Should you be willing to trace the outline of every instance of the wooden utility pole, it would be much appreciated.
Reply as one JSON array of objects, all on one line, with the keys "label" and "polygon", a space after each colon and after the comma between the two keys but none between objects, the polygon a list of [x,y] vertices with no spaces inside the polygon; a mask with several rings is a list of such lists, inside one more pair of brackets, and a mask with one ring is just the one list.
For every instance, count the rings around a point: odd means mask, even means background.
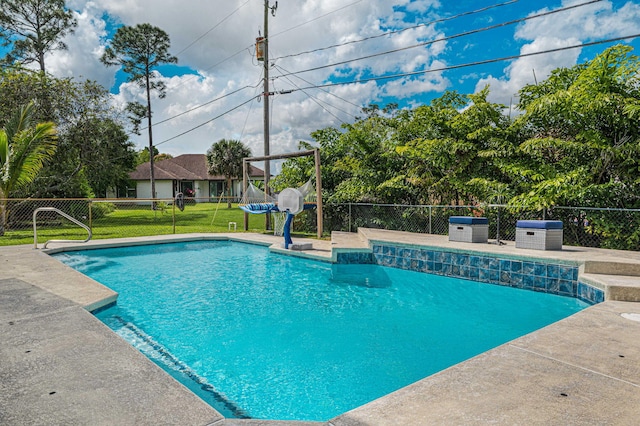
[{"label": "wooden utility pole", "polygon": [[[263,66],[264,74],[263,89],[264,87],[263,99],[264,155],[267,158],[270,154],[270,133],[269,110],[269,58],[268,51],[269,37],[268,32],[269,14],[270,10],[274,17],[277,6],[277,0],[274,6],[269,7],[269,0],[264,0],[264,19]],[[266,196],[270,195],[270,189],[269,185],[270,177],[270,163],[267,159],[264,164],[264,191]],[[265,229],[270,231],[270,214],[265,214]]]}]

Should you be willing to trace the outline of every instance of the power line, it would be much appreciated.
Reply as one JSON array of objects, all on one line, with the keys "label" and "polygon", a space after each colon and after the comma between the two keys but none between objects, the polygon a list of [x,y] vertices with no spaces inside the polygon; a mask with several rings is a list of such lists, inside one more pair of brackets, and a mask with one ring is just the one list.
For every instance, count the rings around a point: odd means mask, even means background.
[{"label": "power line", "polygon": [[274,58],[273,61],[302,55],[344,46],[371,40],[391,35],[418,28],[436,24],[483,12],[491,9],[508,5],[518,2],[520,0],[512,0],[506,2],[492,5],[482,8],[457,14],[449,17],[443,18],[397,30],[386,32],[376,35],[356,40],[346,42],[306,51]]},{"label": "power line", "polygon": [[[349,84],[362,83],[372,81],[385,80],[451,70],[512,60],[528,57],[574,49],[587,47],[640,37],[640,33],[630,35],[563,47],[516,55],[479,61],[427,70],[384,76],[361,79],[345,82],[330,83],[292,89],[289,92],[301,91],[309,89],[316,89]],[[163,144],[178,138],[222,117],[256,99],[262,95],[256,95],[246,101],[227,111],[203,123],[188,130],[154,145],[155,146]]]},{"label": "power line", "polygon": [[223,23],[229,18],[236,13],[250,1],[251,0],[247,0],[247,1],[233,11],[207,31],[192,42],[184,48],[178,52],[175,56],[179,55],[188,49],[207,35]]},{"label": "power line", "polygon": [[[240,139],[242,139],[245,133],[246,128],[248,120],[252,110],[253,104],[253,102],[252,102],[249,107],[246,118],[245,119],[242,130],[240,134]],[[256,94],[255,92],[254,97],[256,100],[259,95],[257,93],[259,89],[256,87]]]},{"label": "power line", "polygon": [[[248,85],[226,94],[213,99],[183,112],[167,118],[153,124],[154,127],[180,117],[187,114],[220,100],[244,90],[250,88],[254,88],[258,87],[260,83],[256,85],[252,86]],[[360,106],[355,104],[332,93],[328,91],[324,91],[324,92],[337,98],[341,100],[359,108]],[[313,84],[308,81],[298,76],[294,76],[309,84]],[[263,94],[259,94],[254,96],[254,98],[260,98]],[[147,129],[147,127],[143,127],[139,129],[141,131]],[[283,68],[279,66],[278,67],[286,72],[288,71]],[[293,83],[291,84],[295,87],[300,88]],[[341,111],[348,115],[352,115],[350,114],[344,111]],[[340,109],[334,106],[335,109]]]},{"label": "power line", "polygon": [[554,10],[541,13],[510,21],[457,34],[450,36],[401,48],[369,55],[353,59],[307,69],[291,73],[285,75],[304,73],[346,64],[366,59],[370,59],[376,57],[407,50],[453,39],[506,26],[549,15],[584,6],[603,1],[601,0],[590,0],[590,1]]},{"label": "power line", "polygon": [[342,85],[382,80],[393,79],[437,72],[440,72],[469,67],[518,59],[533,56],[592,46],[640,37],[640,33],[631,35],[568,46],[541,51],[509,56],[462,64],[406,73],[360,79],[346,82],[340,82],[323,84],[300,88],[291,90],[294,91],[306,89],[330,87]]},{"label": "power line", "polygon": [[[339,11],[362,1],[364,0],[359,0],[355,2],[343,7],[320,16],[311,20],[288,29],[274,35],[275,36],[285,33],[294,29],[315,21],[323,17]],[[224,63],[242,53],[251,49],[255,45],[253,44],[241,49],[228,57],[222,60],[203,70],[203,72],[209,71],[214,68]],[[179,87],[197,77],[196,75],[191,78],[187,78],[175,87]],[[190,45],[178,53],[181,53],[192,45]],[[212,30],[210,30],[198,39],[197,41]],[[239,7],[243,7],[246,3],[245,4]],[[239,8],[238,9],[231,14],[236,12]]]},{"label": "power line", "polygon": [[181,133],[156,144],[153,146],[157,146],[168,142],[183,136],[204,126],[228,114],[254,100],[259,96],[253,96],[253,97],[231,109],[226,111],[225,112],[190,129]]},{"label": "power line", "polygon": [[[633,38],[640,36],[640,34],[614,38],[559,48],[551,49],[543,51],[491,59],[469,63],[407,73],[360,79],[347,82],[331,83],[316,85],[306,82],[310,85],[306,87],[293,86],[297,87],[288,92],[303,91],[309,89],[318,89],[335,86],[373,81],[393,79],[456,69],[516,59],[531,56],[585,47]],[[159,143],[158,145],[168,142],[182,136],[203,126],[223,116],[260,97],[260,95],[257,95],[230,110],[203,123],[187,131]],[[558,12],[599,2],[603,0],[593,0],[588,2],[532,16],[507,23],[500,24],[492,27],[501,26]],[[285,77],[290,75],[294,75],[298,78],[302,78],[295,74],[308,71],[308,70],[296,72],[287,72],[279,77]],[[481,31],[483,29],[470,32],[464,34],[468,34]],[[252,86],[245,86],[239,91]],[[192,110],[177,115],[186,114]]]},{"label": "power line", "polygon": [[[429,25],[438,22],[442,22],[477,13],[516,2],[520,0],[512,0],[506,2],[471,11],[466,12],[450,17],[434,21],[428,24],[421,24],[410,28],[420,27],[424,25]],[[184,115],[239,91],[252,86],[246,86],[242,88],[223,96],[161,121],[153,124],[155,126],[166,122]],[[343,7],[327,13],[311,20],[276,34],[279,35],[299,27],[315,21],[321,18],[337,12],[361,2],[363,0],[359,0]],[[198,41],[247,4],[248,0],[217,24],[189,45],[180,51],[179,53],[183,52]],[[208,71],[229,60],[251,47],[251,46],[238,51],[232,55],[202,71]],[[398,32],[405,31],[411,28],[399,30],[360,40],[361,41],[384,36]],[[191,78],[187,78],[173,88],[179,88],[197,76]],[[335,95],[328,91],[325,92],[359,108],[361,107]],[[299,76],[295,76],[308,84],[313,84]],[[303,52],[298,54],[285,56],[276,59],[286,58],[286,57],[299,55],[306,52]],[[289,74],[285,75],[294,75],[295,73],[289,72],[280,66],[280,68]],[[354,43],[359,41],[353,41],[345,44]],[[148,127],[145,127],[138,130],[144,130]],[[296,88],[296,85],[292,83]]]},{"label": "power line", "polygon": [[[333,93],[327,90],[323,90],[320,88],[321,90],[329,95],[333,96],[349,104],[358,108],[361,108],[361,105],[358,105]],[[305,79],[297,75],[288,74],[299,79],[308,84],[312,85],[314,83],[312,83]],[[289,73],[289,71],[282,67],[276,64],[276,68],[283,70],[285,73]]]},{"label": "power line", "polygon": [[[224,63],[238,55],[250,49],[254,45],[250,45],[250,46],[244,48],[240,50],[228,57],[201,71],[205,72],[210,70]],[[190,78],[187,78],[180,83],[175,86],[175,88],[180,87],[190,81],[196,78],[198,78],[198,75],[194,75]]]},{"label": "power line", "polygon": [[[342,123],[344,123],[344,121],[342,120],[326,108],[316,99],[310,95],[303,89],[300,88],[296,85],[289,79],[287,77],[287,79],[293,86],[298,88],[300,90],[310,99],[317,105],[326,112]],[[343,113],[347,114],[346,112],[342,111]]]},{"label": "power line", "polygon": [[[325,108],[320,102],[320,101],[303,90],[306,95],[328,113],[341,122],[343,123],[345,122]],[[356,116],[333,105],[327,102],[324,102],[325,104],[330,106],[343,113],[351,117],[356,118]],[[344,99],[334,95],[334,96],[341,100],[349,103],[361,109],[361,106],[355,104]],[[286,77],[289,82],[296,88],[300,89],[301,88],[297,85],[287,77]],[[319,89],[330,95],[333,95],[332,93],[326,90]],[[309,84],[312,84],[303,79],[302,80]],[[275,67],[281,69],[287,71],[278,66]],[[297,78],[301,78],[296,76]]]},{"label": "power line", "polygon": [[[490,9],[518,2],[520,0],[513,0],[471,11],[461,13],[454,16],[433,21],[427,24],[422,24],[411,27],[378,35],[363,39],[335,45],[310,51],[275,58],[274,61],[280,59],[331,48],[376,38],[418,27],[451,20],[461,17],[482,12]],[[270,38],[287,32],[349,7],[361,2],[363,0],[359,0],[322,15],[276,34]],[[178,54],[182,53],[213,30],[247,4],[251,0],[248,0],[240,6],[216,25],[206,32],[193,42],[181,50]],[[238,51],[226,58],[201,71],[208,71],[232,59],[241,53],[253,48],[253,44]],[[185,79],[173,88],[177,88],[198,77],[194,75],[193,77]],[[162,124],[165,120],[155,124]],[[295,74],[290,72],[288,75]],[[139,130],[147,129],[145,127]]]},{"label": "power line", "polygon": [[272,38],[283,34],[292,30],[300,27],[315,21],[332,14],[352,6],[363,1],[364,0],[358,0],[354,2],[344,6],[338,9],[326,13],[315,18],[282,31],[271,36]]},{"label": "power line", "polygon": [[[191,43],[181,50],[174,56],[177,56],[185,51],[207,35],[216,28],[233,15],[239,10],[247,4],[251,0],[247,0],[247,1],[237,8],[232,12],[211,28]],[[238,51],[232,55],[219,62],[202,71],[207,71],[229,60],[250,48],[252,46],[249,46]],[[193,79],[197,78],[197,76],[193,76],[184,80],[179,84],[174,87],[180,87]]]},{"label": "power line", "polygon": [[[218,116],[211,119],[182,133],[158,143],[154,145],[156,146],[160,145],[180,137],[193,131],[223,116],[260,97],[262,95],[256,95],[250,99]],[[246,86],[242,88],[184,112],[154,124],[152,125],[155,126],[161,124],[193,111],[211,103],[250,87],[252,86]],[[354,2],[308,21],[283,31],[272,36],[277,36],[309,23],[354,5],[363,1],[364,0],[358,0]],[[236,13],[239,9],[248,3],[249,0],[242,5],[212,28],[179,52],[179,54],[183,52],[205,36],[232,15]],[[252,46],[241,50],[208,68],[203,71],[207,71],[227,61],[248,49]],[[189,80],[184,80],[178,87]]]},{"label": "power line", "polygon": [[[172,120],[179,117],[187,114],[210,104],[232,95],[248,88],[254,88],[258,86],[250,86],[248,85],[228,93],[205,103],[192,108],[188,110],[153,124],[151,126],[156,126]],[[148,128],[145,127],[139,130],[144,130]]]}]

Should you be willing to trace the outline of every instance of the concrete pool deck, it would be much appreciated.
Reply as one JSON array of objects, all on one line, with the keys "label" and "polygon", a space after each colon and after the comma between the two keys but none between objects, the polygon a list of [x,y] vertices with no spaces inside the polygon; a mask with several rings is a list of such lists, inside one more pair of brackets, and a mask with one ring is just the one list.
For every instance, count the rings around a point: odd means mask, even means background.
[{"label": "concrete pool deck", "polygon": [[[449,250],[557,260],[581,265],[580,278],[603,290],[608,300],[535,332],[505,344],[324,423],[332,426],[368,425],[479,424],[638,424],[640,417],[640,322],[632,320],[640,315],[640,253],[564,246],[562,251],[517,250],[511,241],[505,245],[449,242],[447,237],[361,228],[359,233],[333,233],[331,241],[313,240],[313,250],[289,254],[326,260],[335,259],[335,252],[367,250],[373,241],[416,246],[440,247]],[[31,246],[0,247],[0,418],[0,424],[112,424],[241,425],[293,425],[324,424],[309,422],[277,422],[225,419],[87,312],[114,302],[117,294]],[[281,238],[258,234],[231,233],[227,234],[202,234],[91,241],[79,247],[101,247],[113,244],[143,244],[151,242],[217,238],[238,240],[270,245],[278,253]],[[72,245],[51,245],[52,250]]]}]

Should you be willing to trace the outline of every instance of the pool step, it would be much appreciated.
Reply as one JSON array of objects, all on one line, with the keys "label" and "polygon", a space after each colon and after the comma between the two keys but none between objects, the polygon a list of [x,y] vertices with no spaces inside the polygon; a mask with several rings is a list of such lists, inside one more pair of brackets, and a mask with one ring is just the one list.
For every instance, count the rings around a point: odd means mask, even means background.
[{"label": "pool step", "polygon": [[363,249],[369,249],[369,243],[367,239],[360,233],[356,233],[339,231],[332,231],[331,236],[331,243],[333,248]]},{"label": "pool step", "polygon": [[579,279],[580,281],[602,290],[605,294],[605,300],[609,301],[613,300],[617,301],[640,302],[640,277],[634,276],[581,273]]},{"label": "pool step", "polygon": [[581,271],[587,274],[618,275],[626,276],[640,277],[640,263],[636,262],[612,261],[600,261],[586,260]]}]

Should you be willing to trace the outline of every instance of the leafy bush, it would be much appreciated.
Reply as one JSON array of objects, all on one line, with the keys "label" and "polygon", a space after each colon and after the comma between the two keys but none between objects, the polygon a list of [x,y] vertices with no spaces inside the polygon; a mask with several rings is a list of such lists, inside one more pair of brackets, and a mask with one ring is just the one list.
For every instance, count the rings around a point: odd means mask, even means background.
[{"label": "leafy bush", "polygon": [[116,206],[112,203],[107,203],[102,202],[98,203],[91,203],[91,215],[93,220],[101,219],[116,210]]}]

